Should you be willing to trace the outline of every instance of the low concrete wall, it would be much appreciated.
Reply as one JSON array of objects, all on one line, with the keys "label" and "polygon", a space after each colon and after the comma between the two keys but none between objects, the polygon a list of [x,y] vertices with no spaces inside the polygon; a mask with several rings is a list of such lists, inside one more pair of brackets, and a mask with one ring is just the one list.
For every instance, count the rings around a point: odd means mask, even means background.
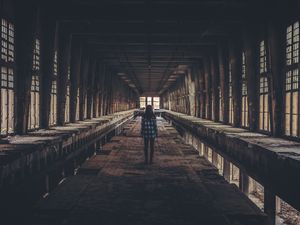
[{"label": "low concrete wall", "polygon": [[[9,188],[33,176],[42,172],[47,173],[68,161],[76,159],[76,157],[82,154],[86,155],[91,154],[96,150],[96,143],[100,141],[106,134],[114,130],[121,124],[133,117],[134,110],[130,110],[101,117],[69,124],[59,127],[53,127],[48,130],[40,130],[32,132],[27,135],[10,137],[0,143],[0,188]],[[74,168],[76,165],[72,165]]]},{"label": "low concrete wall", "polygon": [[273,138],[264,134],[250,132],[244,129],[239,128],[235,128],[231,126],[174,112],[165,110],[163,116],[168,120],[172,121],[182,128],[187,129],[199,137],[202,141],[215,148],[223,154],[230,158],[237,163],[240,168],[263,185],[267,190],[271,191],[300,211],[300,143],[278,138]]}]

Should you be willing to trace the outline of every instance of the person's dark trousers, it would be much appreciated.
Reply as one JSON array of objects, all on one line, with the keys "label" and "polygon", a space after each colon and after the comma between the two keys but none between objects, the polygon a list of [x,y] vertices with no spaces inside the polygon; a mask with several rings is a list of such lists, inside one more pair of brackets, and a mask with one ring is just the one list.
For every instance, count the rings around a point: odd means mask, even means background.
[{"label": "person's dark trousers", "polygon": [[150,142],[150,160],[149,162],[151,165],[153,161],[154,149],[154,144],[155,138],[144,138],[144,150],[145,160],[145,164],[147,164],[148,162],[148,148]]}]

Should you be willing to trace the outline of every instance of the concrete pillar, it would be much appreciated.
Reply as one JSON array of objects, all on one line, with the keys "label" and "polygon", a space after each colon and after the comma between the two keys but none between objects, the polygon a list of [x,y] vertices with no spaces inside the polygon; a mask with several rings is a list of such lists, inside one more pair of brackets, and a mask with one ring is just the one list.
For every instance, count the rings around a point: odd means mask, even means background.
[{"label": "concrete pillar", "polygon": [[206,99],[205,94],[205,76],[204,63],[202,63],[199,69],[199,94],[200,106],[200,110],[199,115],[200,113],[200,118],[205,118],[205,103]]},{"label": "concrete pillar", "polygon": [[[233,125],[236,127],[240,127],[241,123],[241,105],[242,99],[241,95],[242,95],[241,85],[242,65],[242,59],[241,46],[240,39],[237,37],[231,39],[229,45],[230,62],[231,66],[233,90],[232,90],[234,118]],[[239,36],[237,33],[235,36]]]},{"label": "concrete pillar", "polygon": [[204,73],[205,91],[205,118],[208,119],[212,119],[212,109],[211,92],[211,68],[210,61],[208,56],[207,55],[204,59]]},{"label": "concrete pillar", "polygon": [[104,75],[103,82],[104,86],[103,87],[103,115],[107,115],[108,113],[108,104],[109,106],[108,97],[108,89],[109,83],[108,78],[109,74],[109,70],[106,68],[103,75]]},{"label": "concrete pillar", "polygon": [[100,116],[104,115],[104,111],[103,107],[104,101],[104,87],[105,83],[104,85],[105,74],[106,66],[105,65],[101,65],[100,68],[99,73],[98,77],[99,76],[100,87],[99,92],[99,116]]},{"label": "concrete pillar", "polygon": [[217,167],[218,161],[218,155],[213,149],[212,151],[212,164]]},{"label": "concrete pillar", "polygon": [[264,191],[264,211],[267,215],[267,224],[270,225],[275,225],[276,223],[276,198],[275,194],[265,188]]},{"label": "concrete pillar", "polygon": [[75,121],[76,123],[76,114],[77,104],[81,104],[77,101],[77,99],[79,84],[81,65],[82,45],[81,46],[80,40],[72,38],[71,50],[71,54],[70,77],[71,82],[70,91],[70,122],[74,123]]},{"label": "concrete pillar", "polygon": [[249,194],[249,178],[248,176],[244,171],[240,170],[239,186],[240,190],[246,195],[248,196]]},{"label": "concrete pillar", "polygon": [[204,146],[204,156],[207,160],[208,158],[208,147],[206,146]]},{"label": "concrete pillar", "polygon": [[41,26],[42,30],[41,35],[41,102],[40,109],[41,107],[40,116],[40,127],[46,129],[49,127],[50,105],[51,96],[50,95],[52,81],[53,73],[54,54],[56,35],[57,24],[54,18],[49,15],[47,9],[43,8],[41,12],[42,17],[41,18]]},{"label": "concrete pillar", "polygon": [[219,120],[219,88],[219,70],[217,62],[217,56],[214,51],[211,55],[210,59],[211,69],[211,91],[212,97],[211,95],[212,103],[212,120],[216,122],[220,121]]},{"label": "concrete pillar", "polygon": [[282,111],[283,107],[283,96],[284,82],[285,74],[283,70],[285,62],[285,37],[286,29],[284,25],[284,21],[279,19],[278,17],[281,13],[269,19],[267,30],[268,34],[267,46],[268,45],[267,51],[269,54],[272,60],[270,60],[271,76],[269,77],[270,95],[269,102],[271,102],[269,110],[270,110],[271,124],[271,132],[273,136],[278,137],[282,135],[283,131],[283,115]]},{"label": "concrete pillar", "polygon": [[87,52],[84,52],[82,56],[81,69],[80,74],[79,93],[79,100],[80,102],[79,107],[79,120],[81,120],[81,121],[85,119],[86,100],[87,90],[87,84],[88,80],[87,77],[89,65],[89,58]]},{"label": "concrete pillar", "polygon": [[99,117],[99,110],[98,112],[99,108],[98,106],[99,102],[99,90],[97,89],[96,88],[93,94],[93,108],[92,117],[95,118]]},{"label": "concrete pillar", "polygon": [[258,33],[257,31],[257,26],[254,27],[248,24],[243,36],[245,49],[246,73],[247,80],[248,96],[248,107],[249,129],[251,131],[256,131],[259,126],[259,97],[258,93],[259,93],[258,87],[259,81],[259,42],[257,36],[254,34]]},{"label": "concrete pillar", "polygon": [[65,113],[66,97],[67,89],[68,71],[70,63],[71,38],[70,34],[69,34],[65,32],[66,28],[61,24],[60,23],[58,34],[58,72],[57,87],[58,85],[57,94],[57,125],[63,126],[65,123]]},{"label": "concrete pillar", "polygon": [[100,72],[101,69],[99,68],[101,67],[97,62],[95,73],[95,80],[93,96],[93,116],[94,118],[99,117],[99,116],[100,110],[99,112],[100,97],[101,81],[99,72]]},{"label": "concrete pillar", "polygon": [[223,169],[223,175],[225,179],[229,182],[230,182],[230,162],[224,158]]},{"label": "concrete pillar", "polygon": [[96,65],[97,65],[95,60],[92,60],[90,65],[88,69],[88,73],[87,78],[90,82],[87,82],[87,103],[86,101],[87,107],[87,119],[91,119],[93,116],[92,105],[93,107],[93,96],[95,81]]},{"label": "concrete pillar", "polygon": [[34,45],[37,32],[38,24],[38,10],[35,4],[31,1],[17,1],[15,9],[16,11],[15,27],[18,35],[16,35],[16,50],[17,60],[15,59],[17,64],[16,69],[16,89],[15,87],[16,95],[16,99],[15,126],[16,124],[15,130],[16,134],[24,134],[27,132],[29,112],[30,101],[31,81],[32,78],[33,54]]},{"label": "concrete pillar", "polygon": [[220,81],[220,87],[222,95],[221,102],[221,108],[223,115],[223,122],[227,124],[229,121],[229,103],[228,99],[229,95],[229,89],[228,85],[229,77],[228,73],[229,71],[228,49],[228,46],[225,45],[225,43],[219,43],[218,50],[218,61],[219,65]]},{"label": "concrete pillar", "polygon": [[187,71],[188,80],[187,85],[189,108],[189,112],[191,116],[196,116],[195,99],[195,75],[192,69],[190,67]]},{"label": "concrete pillar", "polygon": [[191,71],[195,81],[194,80],[195,85],[194,96],[194,105],[195,103],[194,109],[194,113],[196,117],[200,117],[200,88],[199,86],[200,82],[199,77],[200,79],[199,69],[199,65],[195,64],[192,68]]}]

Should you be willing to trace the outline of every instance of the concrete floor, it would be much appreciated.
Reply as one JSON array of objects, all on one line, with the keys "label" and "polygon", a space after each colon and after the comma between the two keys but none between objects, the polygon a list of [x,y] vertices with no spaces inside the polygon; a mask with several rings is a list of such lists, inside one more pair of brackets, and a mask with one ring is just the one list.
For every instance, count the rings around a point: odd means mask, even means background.
[{"label": "concrete floor", "polygon": [[60,224],[69,225],[91,225],[95,224],[112,225],[197,225],[212,225],[245,224],[249,225],[264,224],[265,217],[254,204],[233,185],[228,184],[218,173],[216,169],[205,159],[199,156],[197,151],[183,142],[175,129],[162,119],[158,119],[159,137],[156,143],[156,151],[153,165],[144,165],[143,152],[143,141],[139,134],[140,130],[140,122],[138,118],[129,124],[123,135],[115,137],[97,154],[84,163],[76,175],[68,178],[51,193],[47,198],[40,201],[35,208],[34,216],[30,223],[42,225],[56,225]]}]

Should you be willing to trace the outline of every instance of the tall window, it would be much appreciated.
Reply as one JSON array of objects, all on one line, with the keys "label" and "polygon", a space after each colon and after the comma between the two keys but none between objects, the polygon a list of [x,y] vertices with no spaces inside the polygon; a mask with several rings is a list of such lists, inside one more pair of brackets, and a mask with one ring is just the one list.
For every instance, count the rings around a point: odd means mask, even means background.
[{"label": "tall window", "polygon": [[67,83],[66,92],[66,96],[65,111],[65,122],[70,122],[70,83],[71,85],[70,78],[70,67],[68,67]]},{"label": "tall window", "polygon": [[300,137],[299,126],[299,23],[298,21],[287,27],[286,36],[286,68],[285,91],[285,134],[291,136]]},{"label": "tall window", "polygon": [[39,95],[40,87],[39,75],[40,67],[40,41],[36,38],[33,53],[33,71],[31,85],[31,96],[30,101],[29,122],[29,128],[31,129],[35,129],[39,128],[39,118],[40,98],[40,93]]},{"label": "tall window", "polygon": [[147,105],[152,105],[152,97],[147,97]]},{"label": "tall window", "polygon": [[245,52],[243,52],[242,55],[242,116],[241,120],[242,119],[241,123],[243,127],[247,127],[249,126],[248,119],[248,93],[247,82],[246,71],[246,67]]},{"label": "tall window", "polygon": [[233,102],[233,88],[232,77],[232,73],[231,64],[229,64],[229,123],[232,124],[233,124],[234,117]]},{"label": "tall window", "polygon": [[146,106],[146,97],[140,97],[140,108],[145,108]]},{"label": "tall window", "polygon": [[1,114],[1,120],[0,125],[1,135],[7,135],[14,132],[14,69],[13,71],[14,63],[14,25],[3,18],[1,21],[1,90],[0,94]]},{"label": "tall window", "polygon": [[153,108],[155,109],[159,109],[160,107],[160,97],[153,97]]},{"label": "tall window", "polygon": [[53,73],[51,89],[51,95],[50,112],[49,125],[52,126],[56,124],[57,120],[57,114],[56,110],[57,102],[57,74],[58,70],[57,61],[57,52],[56,50],[54,56]]},{"label": "tall window", "polygon": [[266,50],[265,41],[261,41],[260,44],[260,94],[259,115],[259,129],[262,130],[270,132],[270,124],[269,105],[269,100],[268,96],[269,92],[268,82],[267,73],[267,57]]}]

